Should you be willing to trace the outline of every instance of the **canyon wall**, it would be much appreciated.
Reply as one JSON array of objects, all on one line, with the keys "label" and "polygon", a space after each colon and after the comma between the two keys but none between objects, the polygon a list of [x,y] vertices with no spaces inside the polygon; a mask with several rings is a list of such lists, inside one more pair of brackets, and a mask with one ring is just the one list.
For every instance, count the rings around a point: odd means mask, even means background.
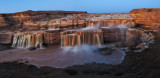
[{"label": "canyon wall", "polygon": [[100,14],[88,14],[86,18],[86,26],[89,27],[87,26],[93,27],[93,26],[97,27],[101,27],[114,26],[123,26],[121,25],[125,26],[132,27],[136,25],[134,22],[134,19],[127,13],[104,13],[106,14],[102,13],[98,13]]},{"label": "canyon wall", "polygon": [[13,33],[11,32],[0,32],[0,44],[11,44],[12,42]]},{"label": "canyon wall", "polygon": [[6,14],[0,14],[0,29],[5,29],[16,30],[14,29],[23,30],[38,30],[53,29],[57,28],[66,29],[80,28],[88,26],[116,26],[123,25],[132,27],[135,26],[142,26],[159,27],[160,25],[160,9],[135,9],[128,13],[100,13],[88,14],[87,12],[83,12],[79,11],[80,12],[68,11],[30,11],[30,10],[28,11],[16,13]]},{"label": "canyon wall", "polygon": [[[86,12],[85,12],[78,11],[80,12],[69,11],[28,11],[16,13],[6,14],[0,14],[0,33],[1,31],[0,38],[0,44],[8,44],[12,43],[12,38],[14,34],[18,32],[31,31],[45,31],[44,34],[45,39],[44,42],[46,44],[60,44],[60,32],[69,29],[89,27],[99,27],[118,26],[122,26],[133,27],[138,26],[145,27],[143,26],[154,27],[159,27],[160,25],[160,19],[159,21],[160,15],[160,9],[135,9],[128,13],[96,13],[90,14]],[[115,41],[119,40],[123,40],[121,36],[120,38],[121,33],[108,30],[103,30],[104,36],[104,41],[110,41],[115,40]],[[115,37],[114,38],[113,33],[117,33]],[[61,29],[57,31],[53,29]],[[53,31],[48,31],[48,30],[52,30]],[[7,33],[10,32],[12,33]]]},{"label": "canyon wall", "polygon": [[160,17],[160,8],[149,9],[147,8],[143,8],[141,9],[135,9],[130,12],[130,14],[134,19],[134,20],[138,26],[142,26],[143,28],[143,26],[154,27],[159,27],[160,25],[160,19],[159,21]]},{"label": "canyon wall", "polygon": [[56,31],[48,31],[44,32],[44,44],[49,45],[54,45],[52,44],[56,45],[60,45],[61,41],[60,36],[60,32],[62,31],[58,30],[54,30]]},{"label": "canyon wall", "polygon": [[83,17],[86,13],[87,12],[82,12],[66,11],[27,11],[23,12],[8,14],[0,14],[0,28],[3,29],[9,29],[13,30],[17,29],[26,30],[42,30],[50,28],[58,28],[56,27],[62,28],[66,28],[64,27],[68,28],[65,26],[73,26],[84,25],[83,20],[84,18]]},{"label": "canyon wall", "polygon": [[133,20],[133,19],[129,14],[125,13],[108,13],[90,14],[85,13],[87,12],[82,12],[64,11],[27,11],[23,12],[7,14],[0,14],[0,29],[15,30],[19,30],[23,31],[28,30],[41,30],[54,29],[56,28],[65,29],[82,28],[88,26],[86,27],[93,26],[116,26],[123,25],[130,26],[134,26],[136,25]]}]

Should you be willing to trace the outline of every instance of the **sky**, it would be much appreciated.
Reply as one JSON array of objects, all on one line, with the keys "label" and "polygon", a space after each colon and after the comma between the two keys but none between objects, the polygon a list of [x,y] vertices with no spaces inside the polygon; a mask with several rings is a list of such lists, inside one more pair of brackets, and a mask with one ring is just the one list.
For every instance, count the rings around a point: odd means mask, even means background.
[{"label": "sky", "polygon": [[12,13],[25,11],[30,10],[37,11],[41,10],[42,11],[62,10],[69,11],[87,11],[89,13],[125,13],[129,12],[133,9],[142,8],[160,8],[160,0],[0,0],[0,13]]}]

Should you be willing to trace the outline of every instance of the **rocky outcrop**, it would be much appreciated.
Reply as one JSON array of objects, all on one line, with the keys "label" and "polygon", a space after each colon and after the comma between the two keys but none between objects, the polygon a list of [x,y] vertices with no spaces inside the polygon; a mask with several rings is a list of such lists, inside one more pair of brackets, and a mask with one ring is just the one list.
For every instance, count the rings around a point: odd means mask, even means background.
[{"label": "rocky outcrop", "polygon": [[127,30],[127,28],[121,28],[113,27],[109,27],[107,28],[102,28],[103,33],[104,37],[104,41],[108,43],[109,42],[124,42],[125,40],[126,35],[125,34]]},{"label": "rocky outcrop", "polygon": [[55,30],[53,31],[48,31],[44,32],[44,44],[49,45],[60,45],[60,40],[61,42],[60,35],[61,30]]},{"label": "rocky outcrop", "polygon": [[[56,44],[60,44],[62,40],[61,41],[61,37],[60,33],[66,30],[73,29],[91,27],[102,27],[103,36],[104,42],[120,42],[120,44],[131,47],[137,45],[141,42],[144,42],[139,38],[143,38],[139,36],[140,32],[138,31],[125,29],[128,27],[143,26],[148,26],[156,27],[160,25],[160,21],[159,20],[160,16],[159,11],[160,9],[135,9],[130,12],[130,14],[128,13],[104,13],[92,14],[88,14],[85,12],[62,11],[28,11],[16,13],[6,14],[0,14],[0,30],[2,30],[6,32],[28,32],[30,33],[30,31],[35,32],[41,31],[43,34],[44,39],[43,43],[48,45]],[[9,33],[10,34],[5,33],[1,33],[3,34],[0,34],[0,44],[8,44],[12,43],[12,35]],[[77,34],[73,37],[78,37]],[[67,34],[63,34],[67,36],[69,35]],[[123,30],[123,27],[127,27],[125,28]],[[68,36],[72,36],[74,35],[70,35]],[[66,37],[65,36],[64,41]]]},{"label": "rocky outcrop", "polygon": [[146,34],[142,32],[142,31],[134,29],[130,29],[126,31],[126,41],[125,42],[126,46],[131,47],[136,46],[141,43],[142,43],[141,36],[142,34]]},{"label": "rocky outcrop", "polygon": [[16,13],[6,14],[0,14],[0,27],[1,29],[22,30],[44,30],[57,28],[66,29],[81,28],[87,26],[87,27],[90,26],[116,26],[123,25],[129,27],[133,27],[138,25],[141,26],[160,26],[160,20],[159,22],[160,14],[160,9],[133,9],[129,14],[127,13],[103,13],[91,14],[87,14],[87,12],[83,12],[65,11],[28,11]]},{"label": "rocky outcrop", "polygon": [[7,19],[3,18],[5,17],[5,14],[1,14],[0,17],[0,28],[6,28],[8,26]]},{"label": "rocky outcrop", "polygon": [[0,29],[5,28],[13,30],[43,30],[59,28],[63,29],[67,29],[80,28],[88,26],[93,26],[98,25],[102,27],[103,26],[117,26],[121,25],[130,26],[134,26],[136,25],[133,20],[133,18],[126,13],[114,13],[96,14],[88,14],[85,12],[81,12],[63,11],[26,11],[24,12],[15,13],[9,14],[0,14]]},{"label": "rocky outcrop", "polygon": [[159,21],[160,17],[160,8],[154,9],[143,8],[141,9],[135,9],[130,12],[130,14],[134,19],[134,20],[136,23],[137,24],[140,26],[144,26],[155,27],[160,27],[160,19]]},{"label": "rocky outcrop", "polygon": [[107,28],[102,28],[105,44],[113,44],[119,47],[133,47],[131,48],[135,47],[134,48],[136,47],[141,49],[144,48],[148,47],[150,43],[153,43],[154,39],[154,37],[152,33],[149,33],[139,29],[128,28],[124,27],[105,27]]},{"label": "rocky outcrop", "polygon": [[0,32],[0,51],[8,49],[12,48],[11,47],[13,34],[12,32]]},{"label": "rocky outcrop", "polygon": [[136,25],[133,19],[129,14],[125,13],[108,13],[104,14],[89,14],[86,19],[86,24],[88,28],[88,26],[91,27],[99,27],[114,26],[123,26],[132,27],[136,26]]},{"label": "rocky outcrop", "polygon": [[[0,28],[8,28],[13,30],[17,29],[30,30],[39,30],[48,29],[50,27],[58,25],[60,28],[69,24],[70,25],[75,25],[73,24],[77,25],[80,23],[77,21],[82,19],[82,18],[86,13],[87,12],[82,12],[66,11],[25,11],[27,12],[23,12],[8,14],[0,14]],[[68,23],[67,22],[71,21],[69,20],[74,20],[74,22]],[[65,19],[67,20],[62,20]],[[81,26],[81,23],[80,24]]]},{"label": "rocky outcrop", "polygon": [[13,33],[11,32],[1,32],[0,35],[0,44],[11,44],[12,42]]}]

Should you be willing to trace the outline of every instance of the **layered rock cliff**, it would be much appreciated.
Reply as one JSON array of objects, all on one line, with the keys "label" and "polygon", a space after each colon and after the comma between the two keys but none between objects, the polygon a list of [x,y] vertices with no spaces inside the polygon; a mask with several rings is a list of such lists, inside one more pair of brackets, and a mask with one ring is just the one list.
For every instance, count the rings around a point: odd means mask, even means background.
[{"label": "layered rock cliff", "polygon": [[65,11],[25,11],[27,12],[22,12],[10,14],[0,14],[0,26],[1,30],[3,28],[15,30],[15,29],[32,30],[38,30],[52,28],[52,27],[55,28],[57,27],[62,28],[60,27],[64,28],[64,26],[71,25],[77,25],[81,24],[81,21],[80,21],[82,18],[86,13],[87,12],[81,12]]},{"label": "layered rock cliff", "polygon": [[126,13],[110,13],[102,14],[104,13],[100,14],[102,13],[98,14],[88,14],[86,18],[86,25],[88,26],[92,26],[90,27],[94,26],[98,27],[96,26],[100,27],[99,26],[103,27],[110,26],[123,26],[121,25],[125,26],[132,27],[136,25],[134,22],[133,18],[128,14]]},{"label": "layered rock cliff", "polygon": [[81,12],[63,11],[26,11],[24,12],[15,13],[9,14],[0,14],[0,27],[1,29],[22,30],[43,30],[59,28],[62,29],[67,29],[80,28],[88,26],[97,26],[95,25],[104,26],[116,26],[120,25],[135,26],[135,24],[132,17],[129,14],[125,13],[118,13],[94,14],[88,14],[85,12]]},{"label": "layered rock cliff", "polygon": [[131,26],[137,26],[135,25],[142,26],[160,26],[160,9],[133,9],[129,14],[127,13],[107,13],[87,14],[87,12],[83,12],[65,11],[28,11],[16,13],[6,14],[0,14],[0,28],[3,29],[9,29],[13,30],[17,29],[26,30],[36,30],[53,29],[57,28],[66,29],[66,28],[69,29],[76,28],[88,26],[97,26],[95,25],[104,26],[116,26],[120,25]]},{"label": "layered rock cliff", "polygon": [[141,8],[143,9],[135,9],[130,12],[130,14],[134,19],[134,21],[137,22],[135,23],[139,25],[137,26],[144,26],[155,27],[159,27],[160,25],[160,19],[159,21],[160,17],[160,8],[151,9],[145,8]]},{"label": "layered rock cliff", "polygon": [[[61,32],[68,29],[74,29],[88,27],[99,27],[118,26],[122,26],[133,27],[138,26],[145,27],[143,26],[155,27],[159,27],[160,25],[160,19],[159,21],[160,15],[160,9],[135,9],[128,13],[100,13],[88,14],[87,12],[83,12],[79,11],[80,12],[68,11],[28,11],[16,13],[6,14],[0,14],[0,33],[1,31],[0,40],[0,44],[10,44],[12,43],[13,35],[17,33],[18,32],[35,31],[44,31],[44,38],[45,36],[44,43],[47,44],[60,44],[60,32]],[[116,32],[117,34],[116,38],[113,36],[112,36],[113,33],[108,34],[109,30],[105,30],[104,32],[103,30],[104,36],[104,41],[120,40],[124,40],[120,37],[118,36],[122,34]],[[12,32],[10,33],[4,33],[6,32]],[[59,30],[54,30],[56,29],[61,29]],[[53,31],[48,31],[48,30],[52,30]]]}]

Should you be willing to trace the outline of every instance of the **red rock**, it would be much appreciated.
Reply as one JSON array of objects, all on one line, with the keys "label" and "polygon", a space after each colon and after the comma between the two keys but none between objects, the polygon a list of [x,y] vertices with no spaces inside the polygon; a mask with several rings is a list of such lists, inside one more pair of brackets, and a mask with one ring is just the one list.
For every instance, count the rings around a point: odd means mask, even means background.
[{"label": "red rock", "polygon": [[[16,13],[4,14],[0,14],[0,28],[4,28],[4,29],[8,28],[14,30],[22,29],[23,28],[27,30],[38,30],[42,29],[42,30],[46,29],[45,30],[53,26],[53,27],[56,26],[56,28],[58,24],[57,23],[57,19],[58,21],[58,22],[61,26],[63,29],[63,27],[66,28],[64,27],[68,28],[65,26],[69,26],[73,25],[73,22],[72,21],[70,22],[69,20],[75,20],[73,19],[77,20],[81,19],[86,13],[87,12],[82,12],[66,11],[27,11],[25,12]],[[56,22],[52,22],[54,21],[56,20]],[[60,20],[61,20],[63,21],[59,21]],[[63,20],[61,19],[65,19]]]},{"label": "red rock", "polygon": [[48,31],[44,32],[44,43],[49,45],[56,44],[60,44],[60,31],[58,30],[56,31]]},{"label": "red rock", "polygon": [[151,9],[147,8],[144,8],[140,9],[135,9],[130,12],[130,14],[134,19],[136,23],[140,26],[152,26],[150,27],[154,26],[158,26],[159,28],[160,24],[160,19],[159,21],[160,17],[160,8],[156,8],[152,9],[151,7]]},{"label": "red rock", "polygon": [[67,21],[68,20],[63,19],[62,21],[61,19],[60,25],[61,27],[68,26]]},{"label": "red rock", "polygon": [[140,30],[132,29],[131,30],[127,30],[126,33],[126,39],[125,43],[127,47],[134,47],[141,43],[142,42],[141,38],[142,32]]},{"label": "red rock", "polygon": [[135,26],[133,19],[129,14],[125,13],[106,13],[104,14],[88,14],[88,17],[86,19],[86,25],[89,26],[99,26],[97,27],[102,26],[100,27],[105,26],[103,27],[110,26],[118,26],[122,25],[126,26],[131,27]]},{"label": "red rock", "polygon": [[0,33],[0,44],[11,44],[12,42],[12,38],[13,34],[10,32],[6,32],[8,33]]},{"label": "red rock", "polygon": [[74,25],[74,20],[68,19],[67,22],[67,26],[71,26]]},{"label": "red rock", "polygon": [[125,41],[125,33],[126,29],[120,30],[122,29],[116,28],[103,28],[102,31],[103,31],[104,41],[107,42],[121,42]]},{"label": "red rock", "polygon": [[5,19],[5,15],[0,15],[0,28],[6,28],[8,25]]}]

